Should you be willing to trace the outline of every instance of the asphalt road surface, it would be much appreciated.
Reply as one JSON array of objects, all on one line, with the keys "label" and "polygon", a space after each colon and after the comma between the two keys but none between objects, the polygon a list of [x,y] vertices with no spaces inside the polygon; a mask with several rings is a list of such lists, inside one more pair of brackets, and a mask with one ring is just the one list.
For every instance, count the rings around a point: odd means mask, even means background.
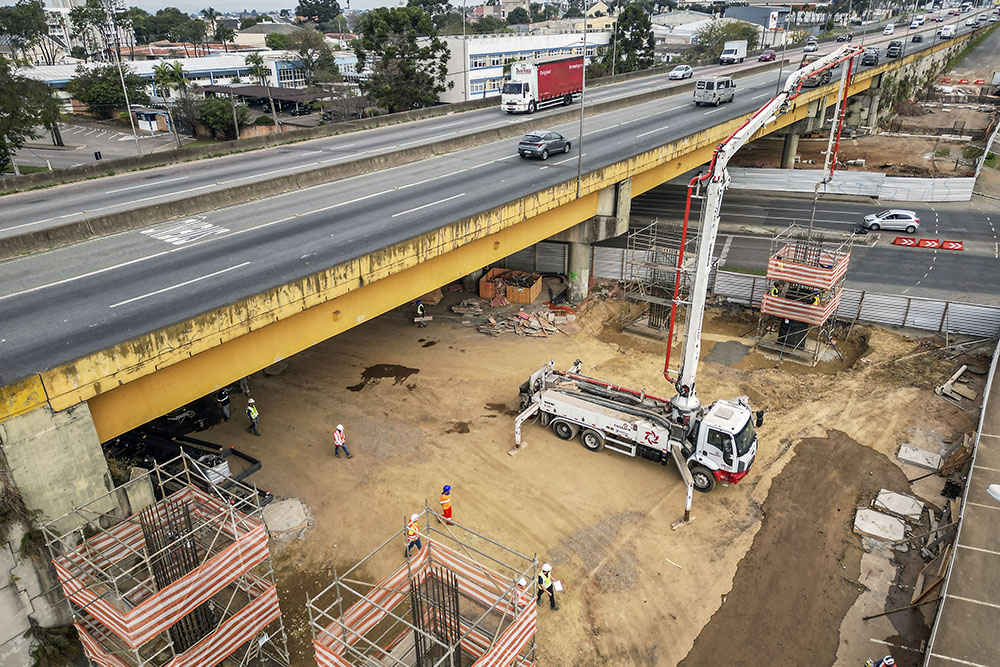
[{"label": "asphalt road surface", "polygon": [[[514,152],[515,141],[505,140],[374,173],[346,179],[224,209],[146,229],[127,232],[0,264],[0,384],[12,381],[267,290],[507,202],[516,197],[575,178],[579,147],[576,122],[553,128],[574,140],[572,153],[553,157],[546,162],[522,160]],[[594,170],[759,107],[773,92],[777,73],[769,72],[742,79],[736,103],[708,109],[694,106],[687,95],[666,98],[585,120],[583,169]],[[60,188],[26,194],[31,198],[53,199],[67,190]],[[442,122],[461,122],[456,115]],[[253,160],[261,160],[266,154],[254,153]],[[111,181],[100,180],[102,190]],[[192,165],[180,168],[190,174]]]},{"label": "asphalt road surface", "polygon": [[[8,195],[2,199],[5,214],[0,221],[0,236],[23,233],[97,215],[186,197],[282,174],[289,174],[464,135],[474,131],[519,124],[529,129],[545,125],[545,117],[566,108],[543,111],[530,116],[505,114],[495,107],[294,144],[275,148],[80,182],[51,189]],[[588,102],[599,102],[663,89],[666,93],[685,82],[671,82],[663,74],[591,89],[587,94]],[[745,80],[738,82],[740,103],[701,113],[716,113],[715,120],[721,122],[761,105],[776,87],[778,72],[768,75],[769,85],[759,79],[752,91]],[[734,71],[758,65],[753,60],[740,65],[703,67],[696,70],[695,76]],[[892,36],[858,34],[855,43],[875,44],[905,37],[903,30]],[[689,133],[681,122],[661,137],[666,141]],[[933,46],[933,33],[940,24],[929,24],[921,31],[927,36],[922,48]],[[664,102],[691,106],[690,93],[673,98],[665,97]],[[786,57],[797,63],[803,54],[800,48],[787,50]],[[791,72],[787,65],[782,73],[785,78]],[[828,53],[834,46],[826,44],[823,50]],[[647,143],[662,138],[650,135]]]}]

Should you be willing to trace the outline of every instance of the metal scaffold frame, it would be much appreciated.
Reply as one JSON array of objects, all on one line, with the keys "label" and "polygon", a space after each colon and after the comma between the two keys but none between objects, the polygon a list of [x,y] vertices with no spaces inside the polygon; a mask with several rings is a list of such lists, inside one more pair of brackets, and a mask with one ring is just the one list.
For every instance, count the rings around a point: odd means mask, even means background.
[{"label": "metal scaffold frame", "polygon": [[[127,483],[41,527],[89,663],[103,667],[276,666],[289,664],[286,633],[282,622],[260,500],[255,488],[225,477],[226,490],[206,480],[203,466],[185,453],[134,478]],[[101,512],[109,495],[119,507],[137,503],[137,497],[147,497],[142,507],[132,507],[133,514]],[[58,528],[69,524],[78,526],[67,531]]]},{"label": "metal scaffold frame", "polygon": [[[334,582],[306,601],[317,664],[323,667],[381,666],[390,667],[535,667],[535,646],[537,558],[523,555],[457,523],[445,524],[442,516],[425,507],[420,514],[422,548],[411,553],[377,584],[360,580],[359,573],[363,567],[393,566],[398,560],[396,549],[402,550],[406,540],[406,525],[344,573],[334,572]],[[516,583],[523,577],[528,585],[523,592]]]},{"label": "metal scaffold frame", "polygon": [[[696,244],[696,234],[685,235],[680,226],[671,226],[658,220],[643,227],[632,229],[628,232],[623,274],[624,294],[621,315],[621,329],[666,338],[675,309],[685,305],[690,286],[693,260],[689,260],[685,266],[679,266],[681,245]],[[680,284],[675,297],[675,285]],[[688,257],[693,257],[693,253],[686,253]]]}]

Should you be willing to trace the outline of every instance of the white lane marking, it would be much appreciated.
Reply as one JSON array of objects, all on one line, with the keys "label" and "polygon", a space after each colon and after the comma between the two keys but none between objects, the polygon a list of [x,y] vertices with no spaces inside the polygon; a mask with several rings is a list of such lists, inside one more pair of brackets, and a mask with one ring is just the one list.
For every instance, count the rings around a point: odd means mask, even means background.
[{"label": "white lane marking", "polygon": [[750,98],[752,102],[752,100],[756,100],[766,96],[771,95],[771,93],[770,92],[766,92],[759,95]]},{"label": "white lane marking", "polygon": [[317,154],[324,152],[323,150],[313,150],[315,151],[310,151],[299,154],[302,156],[306,156],[310,155]]},{"label": "white lane marking", "polygon": [[36,221],[5,228],[1,231],[11,231],[22,228],[36,225],[55,220],[67,218],[82,212],[72,213]]},{"label": "white lane marking", "polygon": [[329,147],[325,150],[329,151],[342,149],[351,147],[356,145],[356,141],[355,143],[351,143],[340,145],[333,146]]},{"label": "white lane marking", "polygon": [[[958,547],[964,549],[985,553],[993,555],[1000,556],[1000,552],[992,550],[964,545],[959,544]],[[990,605],[995,607],[1000,608],[1000,605]],[[978,602],[973,600],[966,600],[971,602]],[[959,599],[965,600],[967,599],[963,598],[956,598]],[[980,604],[990,604],[988,603],[984,603],[980,602]],[[949,595],[948,597],[957,597]]]},{"label": "white lane marking", "polygon": [[548,166],[543,166],[538,170],[542,170],[547,169],[550,167]]},{"label": "white lane marking", "polygon": [[434,126],[434,129],[438,129],[451,126],[460,125],[465,123],[465,121],[457,121],[449,123],[445,124],[439,125]]},{"label": "white lane marking", "polygon": [[96,129],[92,129],[84,133],[84,136],[88,136],[92,134],[97,131]]},{"label": "white lane marking", "polygon": [[109,194],[142,188],[152,185],[156,185],[183,180],[189,178],[189,176],[182,176],[175,178],[144,183],[137,185],[121,188],[105,192],[105,194]]},{"label": "white lane marking", "polygon": [[989,666],[943,655],[944,654],[931,653],[931,656],[938,658],[942,660],[953,662],[970,667],[987,667]]},{"label": "white lane marking", "polygon": [[551,163],[554,164],[561,164],[568,161],[577,159],[586,156],[586,152],[576,157],[571,157],[555,162]]},{"label": "white lane marking", "polygon": [[978,503],[970,501],[965,501],[967,505],[991,509],[996,510],[1000,510],[1000,506],[996,505],[991,505]]},{"label": "white lane marking", "polygon": [[305,164],[300,164],[285,168],[259,173],[257,173],[246,176],[215,183],[215,185],[222,185],[252,178],[257,178],[273,174],[300,169],[309,166],[309,162]]},{"label": "white lane marking", "polygon": [[396,213],[391,216],[393,218],[408,214],[426,208],[449,201],[456,199],[465,195],[465,193],[462,193],[423,205],[404,211]]},{"label": "white lane marking", "polygon": [[636,135],[636,138],[640,138],[669,128],[669,126],[665,125],[655,129]]},{"label": "white lane marking", "polygon": [[425,143],[430,143],[442,139],[451,137],[456,133],[451,132],[443,135],[438,135],[433,137],[427,138],[423,138],[418,140],[402,143],[395,144],[395,147],[401,147],[410,145],[414,144]]},{"label": "white lane marking", "polygon": [[186,281],[152,292],[110,305],[109,308],[114,308],[153,296],[198,282],[203,280],[217,276],[227,272],[247,266],[251,263],[249,261],[193,279]]},{"label": "white lane marking", "polygon": [[717,108],[706,112],[702,115],[707,115],[721,111],[725,108],[721,106]]},{"label": "white lane marking", "polygon": [[890,648],[903,650],[919,654],[921,650],[912,648],[899,644],[892,643],[887,641],[873,638],[869,638],[871,642],[890,647]]}]

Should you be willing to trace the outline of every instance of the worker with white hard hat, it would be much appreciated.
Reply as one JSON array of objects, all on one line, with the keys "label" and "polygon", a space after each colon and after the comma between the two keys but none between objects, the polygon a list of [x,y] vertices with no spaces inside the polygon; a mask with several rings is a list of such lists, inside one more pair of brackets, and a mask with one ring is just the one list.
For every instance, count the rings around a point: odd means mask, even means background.
[{"label": "worker with white hard hat", "polygon": [[338,424],[335,431],[334,430],[333,438],[335,446],[335,457],[340,457],[339,448],[343,449],[348,459],[353,458],[346,445],[346,438],[344,432],[344,427],[342,424]]},{"label": "worker with white hard hat", "polygon": [[517,582],[516,589],[516,600],[519,608],[523,608],[529,604],[529,595],[527,591],[527,580],[523,577]]},{"label": "worker with white hard hat", "polygon": [[549,563],[544,563],[538,576],[537,589],[537,605],[541,605],[541,601],[543,594],[547,593],[550,598],[550,608],[557,611],[559,607],[556,603],[554,595],[554,587],[551,573],[552,567]]},{"label": "worker with white hard hat", "polygon": [[248,398],[246,412],[250,422],[246,430],[257,436],[261,436],[258,429],[259,417],[259,412],[255,404],[255,400],[252,398]]},{"label": "worker with white hard hat", "polygon": [[417,551],[419,551],[422,547],[420,539],[420,534],[418,522],[419,514],[415,513],[411,515],[410,520],[407,524],[406,529],[407,547],[406,545],[405,556],[409,557],[411,548],[415,545]]}]

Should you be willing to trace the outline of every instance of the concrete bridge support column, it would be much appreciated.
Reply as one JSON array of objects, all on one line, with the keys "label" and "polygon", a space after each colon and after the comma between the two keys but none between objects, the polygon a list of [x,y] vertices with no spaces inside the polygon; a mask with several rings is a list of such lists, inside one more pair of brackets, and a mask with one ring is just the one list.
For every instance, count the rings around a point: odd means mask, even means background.
[{"label": "concrete bridge support column", "polygon": [[591,244],[596,242],[625,234],[628,230],[630,212],[632,185],[631,179],[627,179],[600,191],[598,198],[597,212],[596,216],[552,237],[552,240],[569,242],[568,265],[567,269],[569,276],[568,298],[573,303],[579,303],[588,297],[591,272]]},{"label": "concrete bridge support column", "polygon": [[875,127],[878,123],[878,115],[881,95],[877,92],[871,96],[868,111],[868,116],[865,124],[870,127]]},{"label": "concrete bridge support column", "polygon": [[784,136],[784,142],[782,152],[780,167],[784,169],[790,169],[794,168],[794,162],[800,136],[797,132],[790,132]]}]

